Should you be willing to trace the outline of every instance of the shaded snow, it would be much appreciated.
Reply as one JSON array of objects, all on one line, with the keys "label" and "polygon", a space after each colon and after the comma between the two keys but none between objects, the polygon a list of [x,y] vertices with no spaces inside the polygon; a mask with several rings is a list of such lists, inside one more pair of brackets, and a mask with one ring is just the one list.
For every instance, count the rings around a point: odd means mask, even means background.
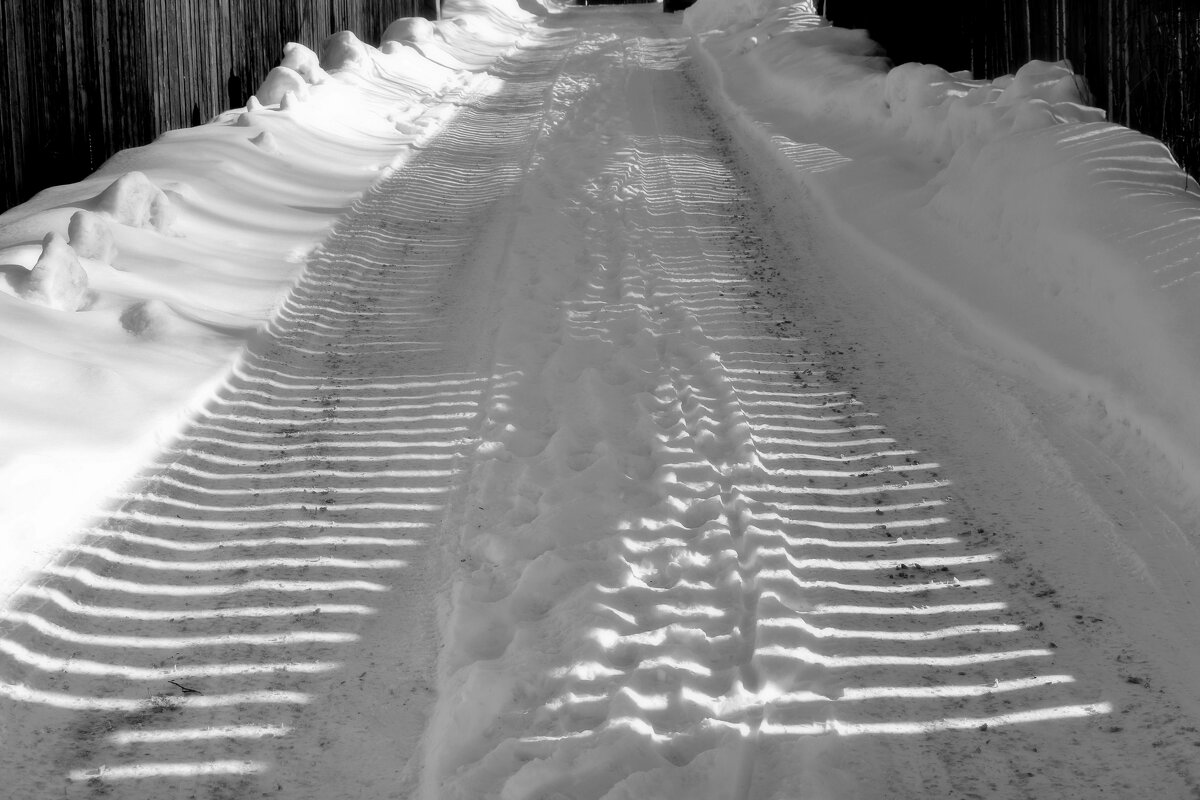
[{"label": "shaded snow", "polygon": [[[843,225],[843,233],[860,241],[942,310],[953,309],[967,331],[996,351],[992,358],[1071,403],[1073,422],[1132,474],[1147,475],[1145,487],[1183,528],[1194,531],[1200,516],[1200,423],[1193,400],[1200,391],[1200,330],[1193,310],[1200,299],[1200,192],[1159,141],[1104,120],[1103,111],[1086,106],[1086,86],[1064,63],[1031,62],[1011,75],[984,81],[919,63],[890,67],[864,32],[834,28],[814,13],[813,3],[775,1],[755,4],[752,17],[731,17],[729,5],[703,0],[685,14],[718,92],[769,156]],[[1196,562],[1195,543],[1181,544],[1174,557]]]}]

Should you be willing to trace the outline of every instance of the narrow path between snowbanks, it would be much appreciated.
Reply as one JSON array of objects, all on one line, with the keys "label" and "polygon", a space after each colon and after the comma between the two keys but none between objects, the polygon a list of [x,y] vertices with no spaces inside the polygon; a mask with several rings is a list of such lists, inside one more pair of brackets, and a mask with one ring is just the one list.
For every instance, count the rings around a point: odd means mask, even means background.
[{"label": "narrow path between snowbanks", "polygon": [[312,257],[301,279],[212,401],[114,512],[24,587],[0,624],[0,716],[5,722],[0,772],[9,797],[372,798],[413,795],[420,773],[419,742],[433,696],[438,627],[434,605],[442,574],[440,528],[491,371],[478,363],[494,273],[462,268],[497,202],[509,194],[523,172],[543,111],[543,93],[570,38],[541,33],[491,68],[501,91],[466,96],[454,121],[394,176],[373,188]]}]

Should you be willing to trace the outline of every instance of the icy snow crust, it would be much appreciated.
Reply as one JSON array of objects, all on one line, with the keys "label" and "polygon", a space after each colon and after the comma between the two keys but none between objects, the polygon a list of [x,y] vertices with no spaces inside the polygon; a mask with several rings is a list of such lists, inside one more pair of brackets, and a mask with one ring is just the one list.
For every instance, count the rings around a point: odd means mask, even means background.
[{"label": "icy snow crust", "polygon": [[[1195,312],[1200,296],[1200,194],[1161,142],[1105,121],[1103,112],[1087,105],[1086,87],[1065,63],[1030,62],[1013,75],[987,81],[921,64],[890,66],[863,31],[834,28],[814,13],[813,3],[781,0],[701,0],[684,14],[721,93],[769,153],[860,240],[944,305],[954,305],[1012,364],[1058,392],[1069,393],[1095,435],[1129,458],[1128,469],[1149,470],[1185,520],[1197,522],[1200,479],[1200,330]],[[940,236],[953,257],[937,255],[920,239]]]},{"label": "icy snow crust", "polygon": [[[233,358],[267,319],[311,252],[369,185],[399,168],[457,112],[462,99],[495,83],[484,70],[537,18],[512,2],[481,3],[448,1],[445,22],[398,21],[389,33],[419,26],[429,33],[423,51],[403,36],[385,37],[381,50],[360,41],[348,30],[329,37],[317,53],[295,42],[285,46],[282,60],[243,109],[228,110],[206,125],[166,133],[150,146],[121,152],[81,183],[50,189],[0,216],[0,359],[6,376],[0,399],[0,543],[6,554],[0,569],[0,596],[7,594],[26,571],[51,555],[69,533],[131,474],[153,449],[174,434],[194,402],[208,396]],[[486,35],[471,39],[466,30],[481,29]]]}]

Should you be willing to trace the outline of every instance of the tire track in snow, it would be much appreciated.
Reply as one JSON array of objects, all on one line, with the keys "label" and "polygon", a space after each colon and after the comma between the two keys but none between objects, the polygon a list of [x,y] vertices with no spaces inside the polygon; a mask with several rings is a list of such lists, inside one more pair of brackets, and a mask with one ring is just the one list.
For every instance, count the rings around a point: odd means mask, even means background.
[{"label": "tire track in snow", "polygon": [[496,204],[514,190],[541,117],[543,94],[568,42],[542,31],[493,67],[492,91],[459,98],[460,113],[402,169],[370,190],[314,256],[279,309],[187,431],[164,451],[141,483],[79,542],[21,591],[0,622],[0,700],[4,734],[3,776],[12,797],[376,797],[414,790],[419,778],[419,742],[430,701],[437,646],[434,601],[442,569],[439,533],[477,423],[480,398],[491,376],[478,370],[480,322],[471,318],[473,297],[487,295],[487,271],[462,271]]},{"label": "tire track in snow", "polygon": [[541,169],[517,212],[527,246],[511,255],[522,264],[508,301],[523,317],[501,333],[497,358],[513,377],[492,395],[463,528],[464,573],[453,594],[431,760],[437,797],[572,798],[837,796],[897,790],[899,796],[936,796],[973,787],[951,781],[920,744],[942,735],[933,748],[971,748],[961,737],[1007,726],[1050,726],[1051,738],[1110,710],[1104,699],[1055,666],[1053,645],[1015,616],[996,576],[1001,558],[972,527],[938,464],[895,438],[840,380],[824,349],[772,299],[787,253],[759,236],[757,210],[676,69],[685,57],[679,40],[645,34],[645,18],[613,16],[611,27],[593,26],[554,90],[553,124],[534,161]]}]

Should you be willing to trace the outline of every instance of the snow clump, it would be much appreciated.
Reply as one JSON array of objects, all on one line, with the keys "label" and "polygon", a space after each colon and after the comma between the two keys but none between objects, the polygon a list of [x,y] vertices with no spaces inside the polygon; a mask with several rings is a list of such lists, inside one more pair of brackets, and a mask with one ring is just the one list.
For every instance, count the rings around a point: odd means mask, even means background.
[{"label": "snow clump", "polygon": [[329,80],[329,75],[321,66],[319,56],[309,48],[299,43],[290,42],[284,46],[284,57],[278,66],[294,70],[310,85],[317,85],[322,84]]},{"label": "snow clump", "polygon": [[436,30],[433,24],[428,20],[416,17],[397,19],[387,28],[382,38],[383,42],[397,42],[401,44],[425,44],[431,42],[436,37]]},{"label": "snow clump", "polygon": [[96,209],[121,224],[140,229],[152,229],[162,233],[169,232],[173,219],[173,210],[166,194],[151,182],[143,172],[131,171],[121,176],[96,198]]},{"label": "snow clump", "polygon": [[89,297],[87,274],[81,265],[74,250],[61,235],[49,232],[44,239],[42,253],[18,292],[21,297],[31,302],[61,311],[77,311],[85,306]]},{"label": "snow clump", "polygon": [[277,66],[270,71],[253,96],[265,105],[282,105],[284,99],[290,92],[297,100],[306,100],[309,96],[309,85],[301,73],[291,68],[284,66]]},{"label": "snow clump", "polygon": [[262,131],[250,140],[252,144],[259,148],[264,152],[273,155],[280,155],[281,151],[277,139],[269,131]]},{"label": "snow clump", "polygon": [[119,320],[122,328],[132,335],[145,340],[159,340],[167,338],[178,326],[179,317],[165,302],[155,299],[149,299],[132,304],[120,315]]},{"label": "snow clump", "polygon": [[91,259],[111,265],[117,256],[118,252],[112,232],[105,218],[98,214],[85,210],[79,210],[71,218],[68,230],[69,244],[79,257]]},{"label": "snow clump", "polygon": [[320,65],[323,69],[329,71],[341,71],[345,70],[361,74],[368,74],[374,71],[375,63],[371,53],[371,48],[359,39],[350,31],[341,31],[326,38],[321,47]]}]

